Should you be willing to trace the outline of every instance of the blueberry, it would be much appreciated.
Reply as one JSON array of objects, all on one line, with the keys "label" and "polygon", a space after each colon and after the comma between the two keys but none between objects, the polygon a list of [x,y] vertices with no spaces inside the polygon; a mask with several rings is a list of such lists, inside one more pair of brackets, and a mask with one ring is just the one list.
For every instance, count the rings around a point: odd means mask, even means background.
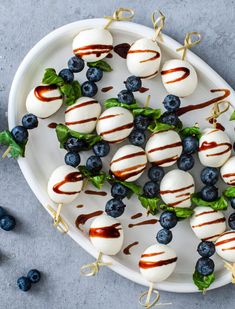
[{"label": "blueberry", "polygon": [[171,125],[176,126],[179,124],[179,120],[178,116],[174,113],[164,113],[160,118],[160,122],[162,122],[162,123]]},{"label": "blueberry", "polygon": [[15,141],[20,144],[25,143],[27,142],[28,138],[28,133],[27,129],[22,126],[17,126],[12,129],[11,133]]},{"label": "blueberry", "polygon": [[118,182],[114,182],[116,183],[113,183],[111,189],[111,193],[112,197],[119,199],[122,199],[128,196],[129,192],[129,189],[125,186]]},{"label": "blueberry", "polygon": [[125,208],[125,204],[119,199],[117,199],[113,198],[107,202],[105,207],[105,211],[107,214],[108,215],[114,218],[119,217],[124,213]]},{"label": "blueberry", "polygon": [[96,173],[98,173],[102,168],[102,162],[100,158],[100,157],[93,155],[89,157],[86,162],[86,166],[88,170],[95,174]]},{"label": "blueberry", "polygon": [[235,197],[234,197],[230,199],[230,203],[232,208],[235,209]]},{"label": "blueberry", "polygon": [[199,273],[204,276],[207,276],[213,273],[214,271],[214,263],[212,259],[203,257],[199,259],[196,264],[196,271]]},{"label": "blueberry", "polygon": [[0,219],[0,228],[1,228],[6,231],[10,231],[14,229],[16,225],[16,222],[14,217],[10,215],[3,215]]},{"label": "blueberry", "polygon": [[6,210],[2,207],[0,205],[0,220],[1,218],[2,217],[7,214]]},{"label": "blueberry", "polygon": [[131,144],[138,146],[143,146],[146,140],[146,138],[145,133],[141,130],[134,129],[134,131],[133,129],[129,136],[129,140]]},{"label": "blueberry", "polygon": [[207,241],[201,241],[203,242],[199,243],[197,250],[200,256],[201,255],[203,257],[208,258],[212,256],[215,252],[215,246],[213,242]]},{"label": "blueberry", "polygon": [[233,144],[233,149],[235,152],[235,141]]},{"label": "blueberry", "polygon": [[198,139],[194,136],[188,136],[186,137],[182,140],[183,150],[184,153],[189,154],[195,153],[197,151],[199,144]]},{"label": "blueberry", "polygon": [[83,59],[79,57],[75,56],[73,57],[71,57],[68,62],[68,66],[69,70],[75,73],[81,72],[84,68],[84,66],[85,64]]},{"label": "blueberry", "polygon": [[101,80],[103,76],[103,71],[99,68],[95,67],[91,67],[87,70],[86,75],[86,76],[88,80],[93,82],[97,82]]},{"label": "blueberry", "polygon": [[24,128],[29,129],[33,129],[37,127],[38,125],[38,119],[35,115],[31,114],[27,114],[23,116],[22,120],[22,124]]},{"label": "blueberry", "polygon": [[28,272],[27,277],[31,282],[32,283],[38,283],[40,281],[41,275],[39,271],[35,269],[33,269]]},{"label": "blueberry", "polygon": [[98,142],[92,147],[94,154],[100,157],[104,157],[107,156],[110,150],[110,146],[108,142],[106,141],[100,141]]},{"label": "blueberry", "polygon": [[178,160],[177,163],[178,168],[184,171],[187,171],[193,168],[195,160],[194,162],[194,160],[193,156],[189,154],[182,154]]},{"label": "blueberry", "polygon": [[170,230],[166,229],[162,229],[160,230],[159,230],[156,237],[157,241],[161,244],[167,244],[171,242],[172,238],[172,232]]},{"label": "blueberry", "polygon": [[132,92],[128,90],[121,90],[123,91],[119,92],[118,96],[118,100],[120,103],[131,104],[134,102],[134,96]]},{"label": "blueberry", "polygon": [[31,282],[29,278],[23,276],[19,278],[18,277],[17,283],[17,287],[18,285],[19,289],[25,292],[29,290],[30,290],[31,286]]},{"label": "blueberry", "polygon": [[217,199],[218,197],[218,188],[217,188],[214,186],[205,186],[201,189],[200,194],[201,198],[204,200],[210,202],[208,201],[213,201]]},{"label": "blueberry", "polygon": [[148,182],[146,182],[143,188],[143,192],[145,196],[150,198],[155,197],[156,197],[159,192],[159,188],[160,188],[158,183],[150,181]]},{"label": "blueberry", "polygon": [[176,226],[176,225],[178,221],[176,214],[174,212],[166,211],[162,213],[160,217],[160,223],[162,227],[166,229],[170,229]]},{"label": "blueberry", "polygon": [[204,184],[209,185],[213,185],[218,181],[219,177],[219,172],[217,168],[211,167],[205,167],[201,172],[201,180]]},{"label": "blueberry", "polygon": [[126,81],[125,84],[125,85],[127,89],[128,90],[132,92],[138,91],[141,88],[142,84],[141,78],[136,76],[129,76]]},{"label": "blueberry", "polygon": [[149,179],[155,182],[160,182],[164,176],[165,173],[163,168],[159,166],[152,166],[148,171],[148,175]]},{"label": "blueberry", "polygon": [[62,69],[59,73],[58,75],[65,81],[63,82],[69,83],[73,82],[74,78],[74,75],[72,71],[68,69]]},{"label": "blueberry", "polygon": [[179,98],[179,97],[169,94],[171,95],[167,95],[164,100],[163,103],[164,106],[167,111],[172,112],[177,111],[175,110],[179,109],[181,102]]},{"label": "blueberry", "polygon": [[228,220],[228,224],[231,229],[235,230],[235,213],[233,213],[229,216]]},{"label": "blueberry", "polygon": [[90,81],[85,81],[87,82],[84,82],[81,86],[83,96],[90,97],[92,97],[96,95],[98,91],[98,87],[97,86],[94,82]]},{"label": "blueberry", "polygon": [[75,152],[67,152],[64,158],[64,160],[66,164],[71,166],[73,167],[77,167],[80,163],[81,160],[80,157],[79,153]]},{"label": "blueberry", "polygon": [[78,139],[74,137],[69,137],[65,143],[64,146],[64,148],[68,151],[78,152],[87,148],[87,145],[86,140],[82,139]]},{"label": "blueberry", "polygon": [[134,119],[134,125],[136,129],[142,130],[146,130],[151,121],[149,117],[142,115],[137,115]]}]

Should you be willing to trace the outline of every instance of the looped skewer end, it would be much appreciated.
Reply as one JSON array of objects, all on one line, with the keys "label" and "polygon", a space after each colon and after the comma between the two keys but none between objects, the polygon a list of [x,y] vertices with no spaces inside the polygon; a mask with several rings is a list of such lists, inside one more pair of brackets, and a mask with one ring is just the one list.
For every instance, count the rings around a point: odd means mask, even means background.
[{"label": "looped skewer end", "polygon": [[130,21],[134,16],[134,11],[132,9],[126,8],[118,8],[118,9],[114,11],[113,16],[106,16],[103,18],[108,19],[108,20],[107,24],[104,27],[104,29],[106,29],[110,26],[113,21]]},{"label": "looped skewer end", "polygon": [[[155,32],[155,34],[152,40],[155,41],[158,39],[156,38],[160,38],[161,41],[163,41],[161,34],[161,32],[164,26],[165,22],[165,15],[159,10],[157,10],[152,13],[152,17],[151,17],[153,25]],[[157,19],[156,16],[156,15],[159,15]]]},{"label": "looped skewer end", "polygon": [[91,276],[95,276],[98,273],[101,266],[109,266],[113,264],[111,263],[106,263],[102,262],[102,256],[103,256],[102,252],[100,252],[96,261],[92,263],[84,265],[80,268],[81,275],[89,277]]},{"label": "looped skewer end", "polygon": [[56,212],[50,205],[47,205],[47,208],[50,212],[53,218],[53,225],[63,234],[67,233],[68,231],[68,226],[66,222],[64,220],[60,215],[61,209],[63,205],[64,204],[59,204]]},{"label": "looped skewer end", "polygon": [[232,264],[225,261],[224,262],[224,267],[231,272],[232,276],[231,283],[234,284],[235,284],[235,263]]},{"label": "looped skewer end", "polygon": [[[150,283],[149,290],[142,293],[139,298],[139,304],[143,307],[147,308],[148,309],[154,307],[155,305],[158,306],[170,305],[173,303],[158,303],[158,302],[160,298],[160,294],[157,290],[153,288],[153,283]],[[151,303],[151,298],[152,294],[155,294],[153,299]]]},{"label": "looped skewer end", "polygon": [[[208,119],[209,123],[212,123],[215,128],[216,126],[216,120],[217,118],[228,110],[231,104],[229,101],[224,100],[222,101],[221,101],[214,103],[211,113],[211,116],[206,119],[207,121]],[[220,105],[222,105],[220,104],[225,105],[224,109],[221,110]]]},{"label": "looped skewer end", "polygon": [[[185,60],[187,49],[188,49],[200,43],[201,39],[201,34],[198,32],[190,32],[186,34],[184,42],[184,46],[180,47],[181,48],[176,49],[177,52],[183,50],[182,59],[183,60]],[[194,41],[193,39],[194,36]]]}]

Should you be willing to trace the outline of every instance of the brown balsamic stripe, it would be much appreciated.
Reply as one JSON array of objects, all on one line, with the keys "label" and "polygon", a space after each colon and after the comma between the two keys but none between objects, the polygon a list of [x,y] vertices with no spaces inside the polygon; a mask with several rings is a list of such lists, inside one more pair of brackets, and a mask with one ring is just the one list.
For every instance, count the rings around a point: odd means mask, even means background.
[{"label": "brown balsamic stripe", "polygon": [[121,139],[116,140],[112,141],[109,141],[110,144],[113,144],[121,142],[125,140],[127,138],[123,138]]},{"label": "brown balsamic stripe", "polygon": [[49,124],[48,123],[48,127],[52,129],[55,129],[57,125],[57,123],[53,122]]},{"label": "brown balsamic stripe", "polygon": [[119,162],[123,160],[133,158],[139,156],[145,155],[145,152],[143,151],[139,151],[139,152],[128,154],[130,155],[126,155],[115,160],[111,161],[110,165],[112,165],[114,163]]},{"label": "brown balsamic stripe", "polygon": [[203,142],[199,149],[199,151],[204,151],[215,148],[223,146],[227,146],[227,149],[224,150],[220,152],[209,154],[205,155],[208,157],[213,156],[223,155],[222,154],[226,153],[231,150],[232,146],[230,143],[223,143],[209,142],[205,142],[207,141]]},{"label": "brown balsamic stripe", "polygon": [[161,165],[172,162],[176,161],[178,158],[177,154],[176,156],[175,156],[168,158],[156,161],[152,162],[157,165]]},{"label": "brown balsamic stripe", "polygon": [[71,122],[65,122],[66,125],[73,125],[87,123],[88,122],[92,122],[97,120],[97,117],[92,117],[94,118],[90,118],[77,121]]},{"label": "brown balsamic stripe", "polygon": [[183,191],[191,188],[194,187],[194,184],[191,184],[191,185],[181,188],[173,190],[170,190],[160,191],[160,194],[164,194],[175,193]]},{"label": "brown balsamic stripe", "polygon": [[92,44],[94,45],[83,46],[85,47],[80,47],[72,51],[76,54],[77,54],[82,57],[83,56],[94,54],[98,57],[99,56],[103,53],[108,53],[112,50],[113,46],[111,45],[106,45],[96,44]]},{"label": "brown balsamic stripe", "polygon": [[77,205],[76,208],[83,208],[85,206],[81,204],[79,205]]},{"label": "brown balsamic stripe", "polygon": [[122,230],[121,225],[120,223],[116,223],[110,226],[100,227],[94,228],[90,228],[89,232],[89,236],[91,237],[108,238],[119,238],[120,236],[120,232],[118,231]]},{"label": "brown balsamic stripe", "polygon": [[65,176],[65,178],[61,181],[53,186],[53,191],[58,194],[73,195],[79,193],[81,192],[79,191],[63,191],[59,188],[62,188],[60,187],[67,183],[79,182],[80,181],[84,179],[80,173],[81,172],[73,172]]},{"label": "brown balsamic stripe", "polygon": [[[216,132],[220,131],[217,129],[212,130],[211,132],[207,133],[207,135],[211,134],[215,132]],[[212,121],[212,123],[213,123],[213,122]]]},{"label": "brown balsamic stripe", "polygon": [[113,129],[103,132],[100,133],[101,136],[109,134],[123,130],[132,128],[133,127],[133,123],[129,123],[127,124]]},{"label": "brown balsamic stripe", "polygon": [[122,170],[115,171],[112,173],[118,174],[116,175],[126,174],[130,174],[128,173],[134,171],[138,169],[139,171],[139,168],[144,167],[146,166],[145,162],[144,164],[140,164],[127,168],[126,168]]},{"label": "brown balsamic stripe", "polygon": [[188,196],[187,197],[191,195],[190,193],[182,193],[184,194],[180,194],[175,197],[177,198],[186,196],[184,197]]},{"label": "brown balsamic stripe", "polygon": [[77,218],[75,222],[76,227],[80,230],[81,230],[80,225],[85,225],[86,222],[90,219],[100,215],[103,214],[103,211],[96,211],[91,213],[85,214],[80,214]]},{"label": "brown balsamic stripe", "polygon": [[128,227],[131,228],[137,226],[152,224],[155,224],[159,221],[156,219],[149,219],[151,220],[147,220],[137,223],[133,224],[129,224]]},{"label": "brown balsamic stripe", "polygon": [[103,191],[98,191],[88,190],[83,191],[87,194],[93,195],[106,196],[107,194],[107,192]]},{"label": "brown balsamic stripe", "polygon": [[114,52],[118,54],[118,55],[124,59],[128,58],[127,57],[128,50],[130,49],[130,44],[128,43],[123,43],[116,45],[114,48]]},{"label": "brown balsamic stripe", "polygon": [[147,152],[150,153],[161,150],[165,150],[165,149],[177,147],[182,146],[182,142],[180,142],[182,141],[171,144],[158,147],[152,149]]},{"label": "brown balsamic stripe", "polygon": [[235,250],[235,246],[227,248],[222,248],[222,251],[233,250]]},{"label": "brown balsamic stripe", "polygon": [[180,77],[170,81],[164,83],[169,84],[174,83],[180,81],[181,81],[188,77],[190,73],[190,70],[188,68],[184,67],[177,67],[179,68],[168,69],[170,70],[165,70],[161,72],[161,75],[164,75],[176,72],[184,72],[184,74]]},{"label": "brown balsamic stripe", "polygon": [[156,256],[166,253],[163,251],[162,252],[158,252],[152,253],[142,254],[141,257],[142,258]]},{"label": "brown balsamic stripe", "polygon": [[145,79],[155,76],[158,72],[158,70],[153,73],[149,75],[145,76],[141,76],[140,78]]},{"label": "brown balsamic stripe", "polygon": [[154,50],[148,49],[144,49],[146,50],[130,50],[129,49],[128,54],[143,53],[152,53],[156,54],[152,57],[148,58],[149,59],[139,61],[140,63],[149,62],[147,61],[152,61],[159,58],[160,57],[160,53]]},{"label": "brown balsamic stripe", "polygon": [[235,176],[235,173],[230,173],[226,174],[221,175],[226,178]]},{"label": "brown balsamic stripe", "polygon": [[44,93],[54,90],[58,89],[59,88],[55,85],[43,85],[36,87],[34,90],[34,94],[38,100],[45,102],[49,102],[59,99],[63,98],[62,97],[62,95],[56,96],[58,97],[46,97],[44,95],[43,97]]},{"label": "brown balsamic stripe", "polygon": [[140,242],[136,241],[132,243],[127,246],[127,247],[123,249],[123,253],[126,255],[130,255],[131,254],[130,251],[131,248],[139,244],[139,243]]},{"label": "brown balsamic stripe", "polygon": [[203,215],[206,214],[216,213],[218,211],[214,210],[208,210],[210,211],[206,211],[201,213],[196,214],[195,217],[198,217]]},{"label": "brown balsamic stripe", "polygon": [[117,116],[122,115],[120,114],[111,114],[113,115],[108,115],[100,117],[99,120],[102,120],[116,117]]},{"label": "brown balsamic stripe", "polygon": [[192,228],[196,228],[208,225],[220,223],[225,222],[226,219],[224,218],[220,218],[212,221],[205,222],[197,225],[192,226]]},{"label": "brown balsamic stripe", "polygon": [[205,241],[212,239],[216,237],[218,237],[222,234],[218,234],[211,236],[210,236],[202,239]]},{"label": "brown balsamic stripe", "polygon": [[136,219],[141,217],[144,215],[141,213],[136,213],[136,214],[131,216],[131,219]]},{"label": "brown balsamic stripe", "polygon": [[186,201],[190,199],[190,197],[188,197],[179,201],[177,201],[173,203],[169,203],[169,207],[170,206],[174,207],[180,204],[185,201]]},{"label": "brown balsamic stripe", "polygon": [[112,88],[113,90],[113,86],[106,86],[108,87],[104,87],[100,90],[105,93],[111,90]]},{"label": "brown balsamic stripe", "polygon": [[150,88],[141,87],[139,90],[140,93],[144,93],[148,91],[149,89]]},{"label": "brown balsamic stripe", "polygon": [[83,107],[88,105],[92,105],[98,103],[98,101],[92,100],[91,101],[87,101],[75,106],[70,107],[70,108],[65,111],[65,114],[69,112],[78,108]]},{"label": "brown balsamic stripe", "polygon": [[[113,172],[114,175],[121,180],[125,180],[137,175],[141,173],[145,170],[146,164],[141,164],[134,166],[121,171],[117,171]],[[143,168],[139,168],[143,166]]]},{"label": "brown balsamic stripe", "polygon": [[230,242],[235,241],[235,237],[231,237],[233,238],[222,240],[220,241],[215,244],[217,246],[225,244]]},{"label": "brown balsamic stripe", "polygon": [[145,269],[157,267],[163,266],[173,263],[177,261],[177,257],[173,258],[165,260],[155,261],[157,262],[146,261],[140,260],[139,263],[139,267],[143,269]]}]

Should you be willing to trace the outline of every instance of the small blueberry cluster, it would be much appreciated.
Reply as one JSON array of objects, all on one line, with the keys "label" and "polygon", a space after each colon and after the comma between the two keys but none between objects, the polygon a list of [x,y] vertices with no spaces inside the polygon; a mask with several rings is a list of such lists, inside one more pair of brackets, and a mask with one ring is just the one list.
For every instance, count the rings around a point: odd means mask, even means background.
[{"label": "small blueberry cluster", "polygon": [[219,179],[219,171],[217,168],[211,167],[205,167],[201,172],[201,181],[206,185],[201,189],[200,193],[200,197],[204,200],[208,202],[216,200],[218,197],[218,188],[214,186],[216,184]]},{"label": "small blueberry cluster", "polygon": [[213,242],[207,241],[201,241],[203,242],[199,243],[197,250],[201,258],[198,259],[195,269],[200,275],[205,276],[211,275],[214,271],[214,266],[215,268],[214,261],[210,258],[215,252],[215,246]]},{"label": "small blueberry cluster", "polygon": [[156,237],[157,241],[161,244],[167,244],[171,242],[173,236],[171,231],[170,229],[174,228],[176,225],[178,221],[178,219],[175,213],[170,211],[166,211],[162,213],[160,217],[160,225],[164,228],[160,230],[159,230]]},{"label": "small blueberry cluster", "polygon": [[35,269],[33,269],[29,271],[26,277],[25,276],[19,277],[17,281],[17,285],[19,288],[21,290],[25,292],[31,289],[32,284],[38,283],[40,281],[41,275],[39,271]]},{"label": "small blueberry cluster", "polygon": [[125,186],[122,184],[118,182],[114,182],[112,185],[111,190],[111,194],[113,198],[107,202],[105,207],[105,211],[107,214],[108,215],[115,218],[121,216],[124,212],[126,206],[123,202],[122,200],[127,197],[130,193],[129,189]]},{"label": "small blueberry cluster", "polygon": [[23,144],[27,142],[28,138],[28,130],[36,128],[38,125],[38,120],[36,116],[32,114],[27,114],[23,116],[22,121],[22,125],[19,125],[13,128],[11,132],[12,135],[17,144]]},{"label": "small blueberry cluster", "polygon": [[8,214],[6,210],[2,207],[0,205],[0,228],[6,231],[10,231],[14,229],[16,225],[16,222],[14,217]]}]

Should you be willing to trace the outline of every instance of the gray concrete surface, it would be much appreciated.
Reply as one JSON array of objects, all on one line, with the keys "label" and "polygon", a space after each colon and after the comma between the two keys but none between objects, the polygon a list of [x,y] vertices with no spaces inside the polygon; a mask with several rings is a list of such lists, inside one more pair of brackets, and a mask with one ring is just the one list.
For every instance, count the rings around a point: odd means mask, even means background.
[{"label": "gray concrete surface", "polygon": [[[63,237],[55,231],[49,222],[49,218],[29,188],[18,167],[17,163],[12,160],[5,160],[0,162],[0,203],[16,216],[18,222],[16,230],[10,233],[0,232],[0,309],[26,309],[30,308],[41,309],[110,308],[114,309],[125,308],[137,308],[137,297],[143,288],[119,276],[108,269],[103,269],[97,277],[91,280],[78,276],[78,266],[90,260],[89,255],[67,236]],[[7,109],[8,96],[11,83],[18,66],[29,49],[40,39],[55,28],[79,19],[98,17],[111,13],[113,9],[122,6],[132,7],[136,13],[135,21],[150,26],[151,22],[149,16],[152,11],[158,7],[162,9],[167,16],[167,23],[165,32],[181,42],[186,31],[195,30],[201,32],[204,38],[203,42],[193,50],[206,61],[234,87],[235,83],[235,8],[233,0],[218,0],[214,1],[198,0],[139,0],[115,0],[111,1],[103,0],[82,0],[78,1],[68,0],[0,0],[0,131],[8,125],[5,113]],[[162,293],[162,301],[171,301],[174,309],[220,308],[234,308],[235,294],[235,287],[229,285],[218,290],[209,292],[204,296],[197,294],[186,294]],[[42,281],[28,293],[21,293],[16,286],[16,278],[35,266],[43,272]]]}]

